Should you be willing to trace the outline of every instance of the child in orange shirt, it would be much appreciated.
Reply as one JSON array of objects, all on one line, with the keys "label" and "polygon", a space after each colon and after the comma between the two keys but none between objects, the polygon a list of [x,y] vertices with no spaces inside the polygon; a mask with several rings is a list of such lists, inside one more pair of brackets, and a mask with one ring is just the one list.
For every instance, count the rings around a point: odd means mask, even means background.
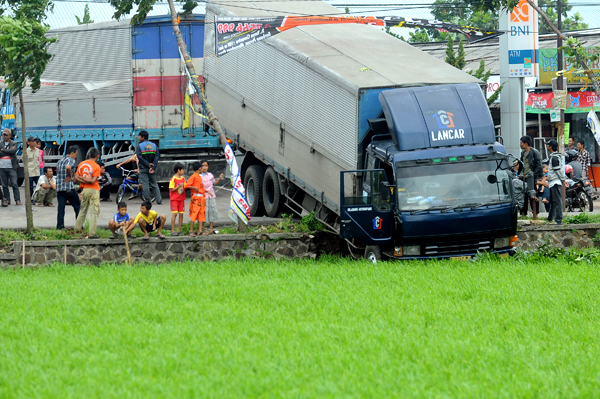
[{"label": "child in orange shirt", "polygon": [[200,175],[202,168],[202,164],[199,162],[194,162],[192,166],[194,170],[194,174],[186,181],[184,188],[186,189],[190,188],[192,194],[189,212],[189,216],[191,220],[190,225],[190,236],[194,236],[198,235],[194,231],[194,226],[196,221],[199,221],[198,234],[201,234],[202,225],[205,220],[205,215],[206,209],[204,184]]}]

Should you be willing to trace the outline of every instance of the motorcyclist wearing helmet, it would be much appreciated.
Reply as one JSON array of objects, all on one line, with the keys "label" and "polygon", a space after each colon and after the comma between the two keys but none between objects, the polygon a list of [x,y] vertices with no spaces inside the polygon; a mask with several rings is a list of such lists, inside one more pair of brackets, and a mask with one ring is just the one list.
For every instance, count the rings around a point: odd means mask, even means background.
[{"label": "motorcyclist wearing helmet", "polygon": [[573,171],[571,178],[575,181],[582,181],[582,173],[583,169],[581,163],[577,159],[579,154],[577,150],[573,149],[570,149],[565,152],[566,163],[572,167]]}]

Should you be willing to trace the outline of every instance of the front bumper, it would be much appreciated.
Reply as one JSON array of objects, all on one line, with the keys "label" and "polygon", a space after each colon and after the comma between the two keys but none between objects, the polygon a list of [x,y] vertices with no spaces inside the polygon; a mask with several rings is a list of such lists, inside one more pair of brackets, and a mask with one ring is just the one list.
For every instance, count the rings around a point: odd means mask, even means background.
[{"label": "front bumper", "polygon": [[[420,260],[443,259],[448,259],[467,260],[476,256],[479,252],[466,253],[450,254],[436,255],[418,256],[396,256],[393,251],[384,251],[383,254],[386,258],[396,260]],[[515,248],[504,248],[506,249],[501,249],[489,251],[485,251],[487,252],[497,254],[501,257],[507,257],[515,255]]]}]

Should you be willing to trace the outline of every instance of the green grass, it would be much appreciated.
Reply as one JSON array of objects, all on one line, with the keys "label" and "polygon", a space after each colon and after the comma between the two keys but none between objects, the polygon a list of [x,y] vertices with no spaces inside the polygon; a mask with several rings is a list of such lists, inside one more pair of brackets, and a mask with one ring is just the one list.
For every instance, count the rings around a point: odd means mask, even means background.
[{"label": "green grass", "polygon": [[231,261],[215,263],[184,263],[161,266],[47,267],[35,270],[0,270],[0,397],[121,398],[165,398],[212,397],[216,398],[271,397],[301,398],[474,397],[592,398],[600,396],[600,292],[600,272],[593,263],[548,259],[530,261],[485,259],[477,262],[370,263],[336,258],[323,258],[318,261]]}]

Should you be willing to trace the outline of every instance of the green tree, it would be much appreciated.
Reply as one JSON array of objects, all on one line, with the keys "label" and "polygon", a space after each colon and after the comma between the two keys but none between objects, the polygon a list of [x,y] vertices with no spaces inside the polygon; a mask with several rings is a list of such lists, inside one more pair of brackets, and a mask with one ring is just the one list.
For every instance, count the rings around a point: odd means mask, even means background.
[{"label": "green tree", "polygon": [[75,15],[78,25],[89,24],[94,23],[94,22],[91,18],[89,10],[89,5],[85,4],[83,17],[80,20],[79,16]]},{"label": "green tree", "polygon": [[464,47],[464,43],[462,39],[459,42],[458,50],[459,51],[455,52],[454,47],[454,40],[452,36],[448,36],[447,41],[446,55],[445,62],[461,70],[466,66],[465,54]]},{"label": "green tree", "polygon": [[[46,11],[51,7],[47,1],[31,0],[21,2],[0,0],[0,14],[6,14],[6,10],[15,17],[0,16],[0,75],[6,79],[6,84],[12,91],[13,95],[18,93],[20,104],[21,127],[24,152],[27,147],[26,142],[26,124],[25,109],[22,92],[29,84],[33,92],[39,90],[41,83],[41,76],[52,56],[48,51],[49,45],[57,40],[56,38],[49,38],[45,36],[50,27],[43,23]],[[25,180],[25,188],[27,223],[27,232],[31,233],[33,229],[33,218],[30,187],[27,183],[29,179],[27,158],[23,157]]]},{"label": "green tree", "polygon": [[[573,6],[568,4],[568,0],[561,0],[561,13],[562,17],[561,26],[561,30],[564,32],[586,29],[589,27],[588,24],[583,22],[583,18],[578,11],[575,14],[569,15],[573,8]],[[538,6],[544,11],[552,23],[556,26],[558,19],[557,4],[556,0],[539,0]],[[544,19],[540,18],[539,25],[539,29],[540,33],[550,33],[552,31],[548,24]]]},{"label": "green tree", "polygon": [[[432,7],[431,12],[435,18],[442,21],[455,23],[461,25],[468,25],[486,29],[495,30],[499,28],[498,12],[495,12],[500,8],[486,8],[479,3],[488,3],[492,4],[495,2],[469,0],[468,2],[461,0],[436,0]],[[568,0],[562,0],[561,6],[562,22],[562,31],[569,31],[579,30],[588,28],[588,24],[583,22],[583,18],[579,12],[572,13],[573,6],[568,4]],[[557,21],[557,17],[556,0],[539,0],[539,6],[546,14],[551,21],[556,25]],[[431,41],[446,41],[449,34],[445,32],[431,31]],[[540,17],[539,26],[540,33],[550,33],[551,29],[544,19]],[[452,34],[456,41],[457,34]],[[507,0],[503,3],[510,3]]]}]

